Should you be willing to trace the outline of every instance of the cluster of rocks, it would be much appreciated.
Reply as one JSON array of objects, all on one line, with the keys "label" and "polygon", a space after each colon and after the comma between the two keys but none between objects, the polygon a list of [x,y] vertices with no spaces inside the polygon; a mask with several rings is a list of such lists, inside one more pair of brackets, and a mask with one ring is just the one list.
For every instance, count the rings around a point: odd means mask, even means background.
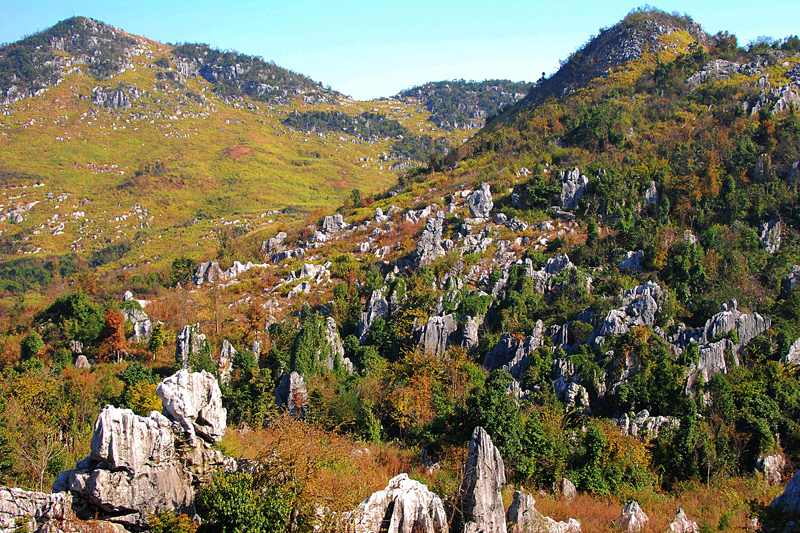
[{"label": "cluster of rocks", "polygon": [[62,531],[126,531],[121,527],[142,528],[147,526],[149,513],[164,512],[195,514],[194,501],[195,490],[209,479],[210,473],[217,469],[236,470],[236,461],[211,448],[212,443],[220,440],[226,429],[226,411],[222,406],[221,393],[215,377],[205,372],[195,373],[182,370],[158,384],[156,392],[162,400],[163,414],[154,411],[147,417],[138,416],[130,410],[106,405],[95,422],[90,455],[78,463],[75,468],[61,473],[56,480],[51,494],[24,491],[17,489],[0,489],[0,527],[13,529],[17,520],[25,521],[29,531],[49,532]]},{"label": "cluster of rocks", "polygon": [[253,268],[267,268],[268,264],[260,264],[249,262],[243,264],[238,261],[234,261],[232,266],[224,272],[216,261],[206,261],[199,265],[192,278],[192,283],[200,287],[204,283],[212,283],[233,280],[245,272]]},{"label": "cluster of rocks", "polygon": [[128,340],[131,342],[137,343],[149,338],[152,333],[153,327],[152,323],[148,316],[143,310],[150,302],[146,300],[135,299],[133,295],[130,291],[126,291],[123,296],[123,302],[136,302],[139,308],[131,307],[123,307],[122,312],[126,322],[132,323],[132,335]]},{"label": "cluster of rocks", "polygon": [[131,100],[136,100],[140,98],[149,96],[146,90],[141,92],[135,85],[128,85],[126,86],[119,86],[114,88],[99,86],[92,89],[92,94],[94,95],[93,104],[100,107],[104,107],[114,109],[129,109],[131,106]]}]

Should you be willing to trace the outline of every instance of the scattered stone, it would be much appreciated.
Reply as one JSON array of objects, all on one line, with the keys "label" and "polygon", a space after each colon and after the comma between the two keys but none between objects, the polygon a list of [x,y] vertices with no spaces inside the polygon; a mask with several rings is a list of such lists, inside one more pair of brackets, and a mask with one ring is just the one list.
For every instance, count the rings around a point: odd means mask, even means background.
[{"label": "scattered stone", "polygon": [[293,298],[297,297],[302,294],[309,294],[312,288],[311,284],[307,281],[302,281],[290,290],[287,296],[289,298]]},{"label": "scattered stone", "polygon": [[393,533],[447,533],[447,519],[441,499],[428,490],[427,486],[417,481],[409,479],[407,474],[402,473],[390,480],[386,488],[374,493],[353,512],[355,533],[378,533],[382,532]]},{"label": "scattered stone", "polygon": [[621,515],[613,522],[617,525],[624,531],[628,533],[635,533],[641,531],[649,523],[649,519],[636,501],[630,499],[626,504],[622,510]]},{"label": "scattered stone", "polygon": [[481,427],[476,427],[473,432],[459,492],[462,514],[465,524],[464,533],[506,533],[506,522],[501,490],[506,481],[504,470],[504,464],[499,451],[493,444],[489,434]]},{"label": "scattered stone", "polygon": [[303,257],[305,254],[305,250],[301,248],[290,250],[286,250],[278,252],[273,255],[270,260],[271,263],[279,264],[284,262],[290,259]]},{"label": "scattered stone", "polygon": [[489,215],[494,205],[490,189],[490,185],[487,183],[483,183],[480,189],[475,191],[471,196],[469,200],[469,210],[472,218],[489,218]]},{"label": "scattered stone", "polygon": [[262,242],[261,249],[265,256],[272,256],[275,254],[284,250],[284,246],[283,242],[288,236],[286,232],[280,231],[275,237],[271,238],[266,241]]}]

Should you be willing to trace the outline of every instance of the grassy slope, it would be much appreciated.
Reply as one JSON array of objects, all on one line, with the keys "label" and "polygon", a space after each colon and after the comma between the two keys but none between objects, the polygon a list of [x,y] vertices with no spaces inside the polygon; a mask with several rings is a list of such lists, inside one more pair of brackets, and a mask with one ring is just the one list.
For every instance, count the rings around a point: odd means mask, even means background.
[{"label": "grassy slope", "polygon": [[[65,75],[63,83],[39,95],[4,107],[0,127],[1,169],[13,177],[5,179],[2,202],[6,210],[18,204],[39,201],[19,227],[0,222],[0,231],[13,238],[16,253],[92,252],[119,241],[135,241],[137,248],[122,264],[174,257],[196,246],[226,219],[251,229],[264,224],[263,212],[292,206],[305,211],[334,208],[355,188],[368,195],[385,191],[396,182],[396,174],[376,158],[389,150],[391,139],[372,144],[336,134],[321,136],[291,130],[280,122],[293,109],[336,108],[350,114],[373,110],[400,120],[409,130],[444,135],[426,122],[429,115],[417,107],[391,100],[371,102],[342,101],[333,106],[310,106],[299,100],[289,108],[241,100],[225,103],[212,94],[211,85],[201,77],[185,79],[183,83],[156,80],[156,59],[169,56],[169,46],[140,39],[148,52],[133,58],[134,68],[100,83],[77,70]],[[131,101],[131,109],[106,109],[93,105],[92,89],[100,85],[113,89],[123,83],[148,93]],[[188,229],[172,229],[198,218],[202,220]],[[51,191],[55,197],[68,195],[62,202],[45,199]],[[159,172],[146,172],[159,162],[164,166]],[[39,179],[45,187],[27,188]],[[201,256],[210,252],[204,245]]]}]

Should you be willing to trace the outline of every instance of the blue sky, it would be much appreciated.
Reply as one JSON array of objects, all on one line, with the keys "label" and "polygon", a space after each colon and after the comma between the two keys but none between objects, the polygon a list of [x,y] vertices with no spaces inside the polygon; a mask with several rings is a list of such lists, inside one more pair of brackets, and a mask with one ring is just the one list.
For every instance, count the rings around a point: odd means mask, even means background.
[{"label": "blue sky", "polygon": [[[561,0],[557,1],[476,1],[396,0],[391,3],[359,0],[302,0],[291,2],[241,0],[197,0],[190,3],[147,0],[83,0],[79,1],[35,0],[5,0],[0,3],[0,42],[12,42],[76,14],[91,17],[133,33],[163,42],[204,42],[213,46],[261,56],[361,100],[393,95],[401,90],[430,81],[453,79],[480,80],[494,78],[533,81],[556,70],[559,62],[603,28],[617,23],[633,8],[644,5],[614,0],[606,1]],[[677,1],[656,6],[670,12],[689,15],[711,33],[723,30],[736,34],[741,45],[761,36],[783,37],[800,33],[800,2],[780,0],[760,3],[749,1]]]}]

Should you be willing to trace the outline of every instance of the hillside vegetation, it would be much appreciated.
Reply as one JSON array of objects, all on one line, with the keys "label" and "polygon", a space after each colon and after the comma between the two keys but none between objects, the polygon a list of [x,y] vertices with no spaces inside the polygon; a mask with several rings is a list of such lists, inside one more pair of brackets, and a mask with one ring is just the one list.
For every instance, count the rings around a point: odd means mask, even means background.
[{"label": "hillside vegetation", "polygon": [[[350,509],[399,472],[408,471],[443,498],[449,521],[460,524],[459,486],[470,437],[477,426],[485,428],[505,461],[506,508],[513,488],[536,494],[539,509],[560,520],[578,518],[584,531],[617,531],[611,522],[627,499],[636,499],[651,517],[651,530],[664,531],[680,506],[703,532],[760,528],[780,532],[798,518],[797,510],[767,507],[800,465],[800,213],[797,208],[800,159],[800,39],[762,40],[743,47],[729,34],[708,35],[690,19],[648,9],[633,12],[575,52],[552,78],[540,80],[463,145],[428,122],[436,115],[398,101],[297,104],[290,111],[247,97],[227,103],[203,77],[174,77],[150,88],[148,119],[116,119],[116,111],[88,112],[82,99],[59,92],[68,121],[90,121],[103,127],[73,149],[136,155],[140,139],[118,129],[189,135],[187,158],[160,155],[115,178],[117,208],[138,201],[125,220],[70,158],[52,152],[55,141],[15,135],[40,127],[26,115],[58,101],[39,97],[17,102],[1,150],[9,155],[6,194],[66,207],[34,227],[37,205],[18,213],[23,222],[2,227],[6,252],[39,243],[45,226],[52,240],[64,213],[97,203],[107,212],[74,225],[109,240],[68,254],[13,256],[0,264],[6,297],[0,314],[3,420],[0,442],[0,473],[5,483],[37,488],[88,453],[92,419],[106,402],[146,414],[153,405],[155,382],[183,366],[219,377],[230,428],[220,448],[278,476],[218,475],[199,499],[212,503],[200,510],[211,530],[231,531],[222,511],[254,529],[266,515],[275,531],[313,531],[322,505],[336,513]],[[397,158],[396,142],[410,135],[450,140],[452,148],[401,174],[398,187],[374,167]],[[31,186],[57,160],[70,190],[48,199],[49,186]],[[198,97],[173,120],[149,123],[187,94],[177,83]],[[307,213],[250,215],[267,202],[319,209]],[[303,183],[315,168],[338,169],[343,184]],[[118,268],[143,249],[166,259]],[[214,139],[223,139],[212,159],[189,169]],[[258,517],[226,503],[231,493],[258,509]],[[383,162],[355,159],[364,147],[386,154]],[[580,493],[571,504],[559,494],[569,479]],[[117,80],[138,87],[141,65]],[[114,172],[109,159],[93,159],[93,172]],[[288,475],[281,465],[302,465],[304,476]],[[93,362],[89,369],[73,366],[79,353]],[[266,167],[276,181],[248,175]],[[165,151],[173,140],[169,135],[153,143]],[[162,45],[150,44],[154,63]]]}]

